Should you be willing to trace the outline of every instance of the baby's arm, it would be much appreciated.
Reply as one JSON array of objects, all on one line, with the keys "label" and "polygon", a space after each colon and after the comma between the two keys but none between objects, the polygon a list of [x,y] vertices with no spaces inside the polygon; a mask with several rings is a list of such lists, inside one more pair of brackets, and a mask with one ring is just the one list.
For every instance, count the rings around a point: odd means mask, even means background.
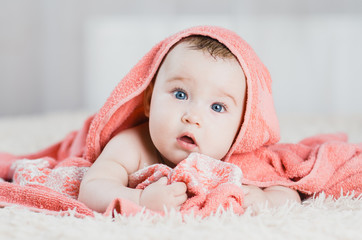
[{"label": "baby's arm", "polygon": [[[141,190],[130,189],[126,187],[128,184],[128,171],[135,171],[137,168],[140,156],[138,155],[139,151],[132,151],[132,149],[124,148],[122,144],[124,144],[126,139],[131,137],[127,136],[118,135],[110,140],[100,155],[86,173],[81,183],[78,200],[84,203],[90,208],[99,212],[104,212],[111,201],[116,198],[126,198],[134,202],[138,203],[141,194]],[[120,161],[117,155],[126,157],[124,160]],[[120,155],[120,149],[124,152]]]},{"label": "baby's arm", "polygon": [[254,212],[258,212],[259,208],[258,204],[263,204],[267,202],[269,207],[275,207],[280,206],[284,204],[288,201],[294,201],[300,203],[301,201],[300,197],[297,191],[294,190],[287,187],[281,186],[273,186],[262,189],[256,186],[250,185],[243,185],[244,195],[245,193],[244,200],[244,206],[252,208]]},{"label": "baby's arm", "polygon": [[176,183],[168,185],[166,179],[161,179],[145,188],[144,190],[138,189],[133,189],[128,187],[128,175],[136,171],[140,168],[141,159],[144,152],[142,148],[142,137],[132,130],[128,131],[127,130],[123,133],[118,135],[111,139],[104,149],[101,154],[88,171],[81,183],[78,200],[84,203],[93,210],[100,212],[104,212],[113,199],[118,198],[124,198],[132,201],[137,204],[148,208],[154,210],[162,211],[164,206],[167,208],[177,208],[187,199],[186,190],[186,185],[183,183]]}]

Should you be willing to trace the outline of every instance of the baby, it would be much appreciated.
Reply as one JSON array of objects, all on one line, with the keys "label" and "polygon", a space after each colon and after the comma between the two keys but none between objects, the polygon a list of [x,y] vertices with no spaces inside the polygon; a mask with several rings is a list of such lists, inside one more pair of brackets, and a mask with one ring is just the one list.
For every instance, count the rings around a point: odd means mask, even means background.
[{"label": "baby", "polygon": [[[148,121],[140,125],[120,132],[110,140],[82,180],[78,199],[94,210],[104,212],[112,200],[116,198],[125,198],[149,209],[159,211],[173,208],[178,209],[187,199],[187,189],[185,183],[179,182],[168,185],[165,177],[147,186],[144,190],[128,188],[128,175],[153,164],[161,163],[173,167],[186,158],[194,151],[222,161],[233,144],[243,122],[246,100],[246,79],[243,71],[237,59],[227,47],[215,39],[206,36],[192,35],[181,40],[173,46],[164,59],[155,77],[144,93],[144,108]],[[300,202],[300,197],[296,191],[286,187],[274,186],[262,189],[256,186],[244,185],[244,207],[251,207],[256,210],[259,203],[268,202],[269,206],[277,206],[283,204],[288,200]]]}]

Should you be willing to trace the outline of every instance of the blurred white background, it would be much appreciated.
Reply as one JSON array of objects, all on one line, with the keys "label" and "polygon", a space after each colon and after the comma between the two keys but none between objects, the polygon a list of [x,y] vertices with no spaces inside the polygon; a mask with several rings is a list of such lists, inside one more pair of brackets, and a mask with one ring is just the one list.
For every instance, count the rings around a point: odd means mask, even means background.
[{"label": "blurred white background", "polygon": [[272,75],[275,104],[279,114],[332,114],[349,115],[362,114],[362,0],[223,0],[185,0],[181,1],[173,0],[102,0],[0,0],[0,116],[36,114],[45,112],[83,110],[95,111],[103,104],[113,88],[139,59],[155,44],[166,37],[187,27],[204,24],[227,27],[239,33],[254,49],[268,68]]}]

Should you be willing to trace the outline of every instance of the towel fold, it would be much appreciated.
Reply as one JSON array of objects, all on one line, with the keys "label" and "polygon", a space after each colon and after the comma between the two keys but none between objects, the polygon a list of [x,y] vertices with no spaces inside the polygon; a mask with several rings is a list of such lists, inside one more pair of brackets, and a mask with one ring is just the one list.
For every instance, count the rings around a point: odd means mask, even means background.
[{"label": "towel fold", "polygon": [[207,216],[215,212],[220,206],[224,209],[228,209],[232,207],[233,211],[240,214],[243,213],[243,193],[241,188],[242,174],[240,168],[232,164],[213,159],[207,156],[195,153],[191,153],[189,157],[178,164],[174,169],[162,164],[156,164],[140,170],[134,173],[129,176],[129,186],[138,189],[143,189],[152,183],[157,181],[162,177],[167,177],[169,185],[175,182],[184,182],[187,187],[188,200],[181,206],[180,212],[185,213],[193,212],[195,215]]},{"label": "towel fold", "polygon": [[344,134],[324,134],[307,138],[296,144],[277,144],[263,147],[253,152],[238,155],[229,161],[240,167],[244,174],[243,183],[256,185],[262,187],[266,187],[274,185],[280,185],[292,188],[307,196],[323,192],[334,197],[339,197],[342,191],[352,193],[356,196],[362,195],[362,144],[353,144],[347,142],[347,136]]}]

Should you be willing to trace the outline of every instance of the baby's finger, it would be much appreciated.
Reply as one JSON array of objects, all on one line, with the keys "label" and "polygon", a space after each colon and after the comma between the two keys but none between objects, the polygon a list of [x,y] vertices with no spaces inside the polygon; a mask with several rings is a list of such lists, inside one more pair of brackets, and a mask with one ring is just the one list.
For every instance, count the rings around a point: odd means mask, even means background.
[{"label": "baby's finger", "polygon": [[175,197],[175,201],[176,205],[181,206],[188,198],[186,193]]},{"label": "baby's finger", "polygon": [[154,183],[158,184],[167,185],[168,180],[167,177],[162,177]]},{"label": "baby's finger", "polygon": [[171,190],[174,194],[176,196],[181,195],[186,193],[187,189],[187,187],[185,183],[181,182],[175,182],[168,186],[173,190]]}]

